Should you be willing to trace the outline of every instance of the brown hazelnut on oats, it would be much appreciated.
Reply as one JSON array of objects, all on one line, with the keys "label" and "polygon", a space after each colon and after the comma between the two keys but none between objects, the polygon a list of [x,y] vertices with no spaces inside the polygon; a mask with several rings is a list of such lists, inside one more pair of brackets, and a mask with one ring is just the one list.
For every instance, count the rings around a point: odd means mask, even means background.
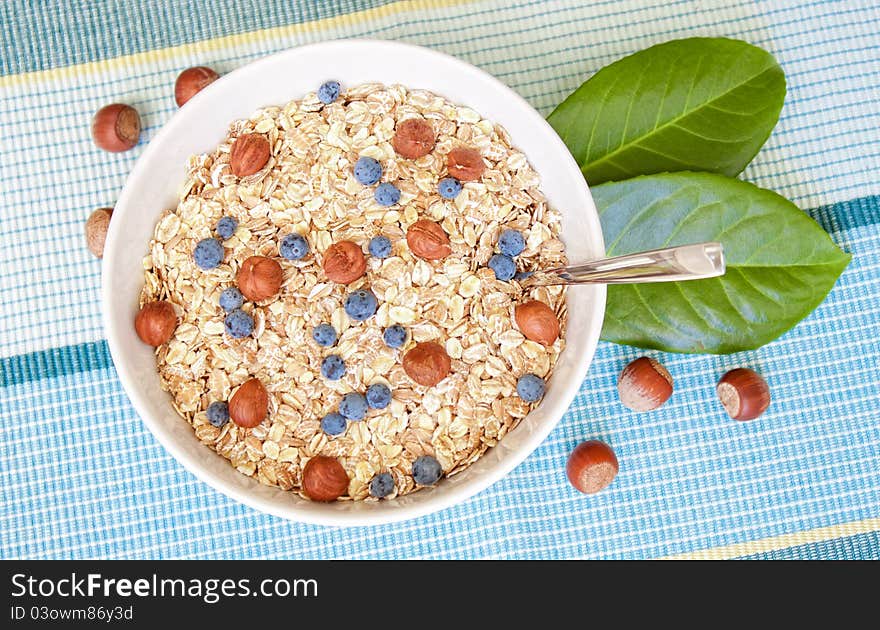
[{"label": "brown hazelnut on oats", "polygon": [[240,136],[234,141],[230,153],[230,166],[233,174],[239,177],[244,177],[252,175],[260,171],[267,163],[271,154],[271,148],[268,140],[263,134],[253,133],[248,133]]},{"label": "brown hazelnut on oats", "polygon": [[595,494],[611,484],[618,472],[619,468],[618,461],[612,449],[601,441],[591,440],[579,444],[572,452],[567,462],[566,471],[570,483],[579,491],[586,494]]},{"label": "brown hazelnut on oats", "polygon": [[175,100],[178,106],[182,106],[196,94],[210,84],[219,78],[219,74],[210,68],[203,66],[195,66],[187,69],[180,73],[175,82]]},{"label": "brown hazelnut on oats", "polygon": [[459,147],[451,150],[447,156],[447,169],[449,175],[456,178],[461,181],[475,181],[480,178],[486,167],[481,155],[476,149],[464,147]]},{"label": "brown hazelnut on oats", "polygon": [[177,317],[173,305],[166,301],[155,301],[144,304],[135,318],[135,329],[137,334],[142,341],[150,346],[157,347],[167,342],[172,336],[177,325]]},{"label": "brown hazelnut on oats", "polygon": [[249,300],[257,302],[273,297],[278,293],[283,280],[283,272],[281,266],[276,260],[262,256],[251,256],[244,261],[237,275],[237,282],[239,290]]},{"label": "brown hazelnut on oats", "polygon": [[440,260],[450,255],[452,251],[448,235],[438,223],[427,219],[421,219],[412,224],[408,229],[406,235],[407,244],[414,255],[427,260]]},{"label": "brown hazelnut on oats", "polygon": [[652,358],[640,357],[627,365],[619,376],[618,383],[618,390],[620,399],[623,405],[635,411],[641,412],[654,410],[661,406],[669,399],[673,392],[673,378],[664,366]]},{"label": "brown hazelnut on oats", "polygon": [[349,478],[342,466],[336,458],[318,455],[308,461],[302,471],[302,490],[312,500],[322,502],[329,502],[335,500],[347,492],[349,484]]},{"label": "brown hazelnut on oats", "polygon": [[451,359],[442,345],[432,342],[421,342],[407,352],[403,359],[404,370],[409,377],[418,384],[431,387],[437,384],[451,372]]},{"label": "brown hazelnut on oats", "polygon": [[257,378],[252,378],[242,384],[231,397],[228,404],[228,411],[231,418],[238,426],[245,428],[252,428],[257,426],[266,418],[268,411],[268,394],[262,383]]},{"label": "brown hazelnut on oats", "polygon": [[729,416],[733,419],[743,421],[756,419],[765,412],[771,401],[771,396],[768,384],[757,372],[747,368],[738,368],[728,372],[722,376],[716,387],[717,394]]},{"label": "brown hazelnut on oats", "polygon": [[139,113],[129,105],[116,103],[101,108],[94,116],[91,129],[94,142],[99,148],[111,152],[122,152],[130,149],[137,144],[141,128]]},{"label": "brown hazelnut on oats", "polygon": [[341,241],[330,246],[323,255],[323,268],[326,275],[331,281],[343,284],[348,284],[359,278],[366,272],[366,260],[360,246],[351,241]]},{"label": "brown hazelnut on oats", "polygon": [[515,319],[518,327],[526,338],[546,346],[552,345],[560,335],[560,328],[559,321],[554,311],[543,302],[536,300],[517,305],[515,309]]},{"label": "brown hazelnut on oats", "polygon": [[398,123],[392,143],[394,150],[403,157],[409,159],[418,159],[428,154],[434,147],[436,139],[431,123],[425,119],[413,118]]},{"label": "brown hazelnut on oats", "polygon": [[113,210],[112,208],[99,208],[92,213],[87,220],[85,227],[86,242],[88,248],[92,254],[99,258],[102,258],[108,229]]}]

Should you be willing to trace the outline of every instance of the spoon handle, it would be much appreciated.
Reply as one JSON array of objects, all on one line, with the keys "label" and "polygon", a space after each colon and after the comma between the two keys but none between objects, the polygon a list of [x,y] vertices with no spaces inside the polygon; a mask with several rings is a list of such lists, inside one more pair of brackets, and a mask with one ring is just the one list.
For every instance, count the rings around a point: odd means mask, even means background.
[{"label": "spoon handle", "polygon": [[577,265],[548,270],[536,271],[521,281],[522,288],[566,284],[626,284],[691,280],[715,277],[725,274],[725,260],[721,243],[709,242],[660,249],[603,259]]}]

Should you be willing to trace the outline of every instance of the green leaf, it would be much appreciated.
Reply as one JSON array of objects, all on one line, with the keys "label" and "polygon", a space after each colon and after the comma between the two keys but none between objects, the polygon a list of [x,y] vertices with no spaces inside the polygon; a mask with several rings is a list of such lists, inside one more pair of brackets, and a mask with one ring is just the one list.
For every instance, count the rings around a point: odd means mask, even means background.
[{"label": "green leaf", "polygon": [[786,90],[784,72],[768,52],[741,41],[721,38],[690,38],[659,44],[624,58],[600,70],[557,107],[547,119],[570,149],[590,185],[620,180],[638,175],[672,171],[710,171],[732,176],[741,172],[768,138],[779,117]]},{"label": "green leaf", "polygon": [[699,242],[720,241],[724,246],[727,268],[724,277],[684,282],[609,286],[604,328],[601,338],[613,342],[682,353],[727,353],[756,348],[782,335],[821,303],[852,257],[839,249],[815,221],[782,196],[743,181],[707,173],[672,173],[644,176],[617,183],[607,183],[591,189],[600,214],[608,256]]}]

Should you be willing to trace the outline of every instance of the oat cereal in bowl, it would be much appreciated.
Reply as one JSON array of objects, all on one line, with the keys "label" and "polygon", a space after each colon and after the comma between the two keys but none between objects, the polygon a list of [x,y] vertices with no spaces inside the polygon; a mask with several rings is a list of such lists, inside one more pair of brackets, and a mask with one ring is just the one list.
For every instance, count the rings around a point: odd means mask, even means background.
[{"label": "oat cereal in bowl", "polygon": [[190,158],[177,206],[160,216],[144,264],[144,284],[136,328],[139,338],[156,347],[156,367],[176,410],[201,442],[218,453],[242,474],[315,501],[389,499],[432,486],[470,466],[539,404],[564,345],[567,315],[564,286],[523,289],[517,281],[531,270],[565,265],[559,216],[540,193],[540,178],[500,125],[428,91],[375,83],[344,87],[331,81],[302,98],[231,123],[227,137],[214,151]]}]

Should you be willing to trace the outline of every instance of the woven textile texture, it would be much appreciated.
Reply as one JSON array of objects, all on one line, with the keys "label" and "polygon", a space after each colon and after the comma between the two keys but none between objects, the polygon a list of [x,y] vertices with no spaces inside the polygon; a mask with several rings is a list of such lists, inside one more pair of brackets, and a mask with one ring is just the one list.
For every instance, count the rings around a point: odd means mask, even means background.
[{"label": "woven textile texture", "polygon": [[[14,0],[0,4],[0,362],[0,555],[4,558],[419,558],[652,558],[657,557],[880,558],[880,341],[880,9],[873,1],[623,0],[484,0],[478,1],[284,0],[250,1]],[[723,357],[650,354],[661,359],[676,377],[676,394],[661,410],[643,416],[627,412],[616,399],[616,375],[640,350],[602,343],[580,393],[552,435],[508,477],[461,505],[427,517],[387,527],[333,529],[287,522],[240,505],[195,479],[162,449],[131,408],[116,376],[103,336],[99,305],[100,264],[85,249],[81,230],[92,209],[112,204],[138,154],[175,110],[172,84],[180,69],[204,63],[225,73],[266,54],[314,41],[348,37],[388,38],[428,46],[461,57],[500,78],[545,114],[598,68],[622,56],[664,40],[697,35],[739,37],[772,51],[787,73],[788,93],[779,126],[743,177],[789,197],[818,221],[854,259],[826,301],[791,332],[760,350]],[[728,421],[715,398],[714,383],[724,370],[749,365],[767,377],[775,399],[768,413],[757,423]],[[622,471],[609,490],[587,499],[565,481],[564,462],[575,443],[595,437],[614,445]],[[102,104],[128,101],[140,110],[145,126],[139,147],[122,155],[96,150],[88,134],[91,116]]]}]

